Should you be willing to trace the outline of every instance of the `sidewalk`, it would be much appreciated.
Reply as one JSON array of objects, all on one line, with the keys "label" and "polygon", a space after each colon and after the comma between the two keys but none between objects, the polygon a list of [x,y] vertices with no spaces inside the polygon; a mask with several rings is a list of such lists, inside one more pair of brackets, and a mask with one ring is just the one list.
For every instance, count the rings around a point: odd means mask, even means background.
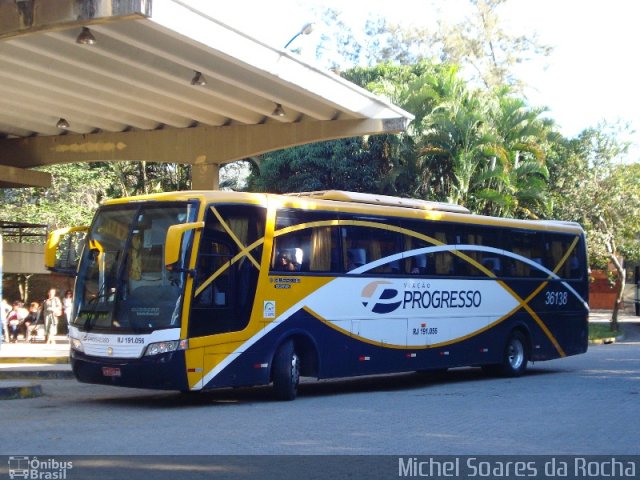
[{"label": "sidewalk", "polygon": [[35,381],[45,379],[69,379],[73,377],[69,361],[69,342],[67,336],[56,336],[54,344],[32,343],[9,343],[3,342],[0,348],[0,400],[32,398],[43,395],[42,386]]},{"label": "sidewalk", "polygon": [[65,378],[73,378],[69,361],[69,344],[67,336],[56,336],[54,344],[34,343],[3,343],[0,347],[0,391],[7,386],[7,381],[13,384],[15,380],[42,379]]},{"label": "sidewalk", "polygon": [[[616,335],[612,334],[616,342],[640,342],[640,317],[625,311],[619,311],[618,320],[620,332]],[[595,323],[609,323],[611,319],[611,310],[591,310],[589,321]]]},{"label": "sidewalk", "polygon": [[53,344],[37,343],[28,343],[24,342],[12,343],[3,342],[0,348],[0,364],[9,363],[68,363],[69,351],[69,342],[67,336],[55,336]]},{"label": "sidewalk", "polygon": [[[590,310],[589,322],[609,322],[612,314],[611,310]],[[630,312],[621,310],[618,315],[618,323],[640,323],[640,316],[636,316]]]}]

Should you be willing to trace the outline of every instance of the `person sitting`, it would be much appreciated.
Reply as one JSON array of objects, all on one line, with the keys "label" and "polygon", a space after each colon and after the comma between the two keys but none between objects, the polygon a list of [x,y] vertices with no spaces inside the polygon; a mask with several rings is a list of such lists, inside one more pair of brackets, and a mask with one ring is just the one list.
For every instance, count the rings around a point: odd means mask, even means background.
[{"label": "person sitting", "polygon": [[296,267],[291,258],[290,254],[287,252],[282,252],[277,258],[276,265],[276,269],[282,271],[296,271]]},{"label": "person sitting", "polygon": [[14,301],[12,305],[12,309],[7,316],[7,320],[9,332],[10,342],[12,343],[16,343],[18,339],[18,335],[22,324],[24,320],[28,314],[27,310],[23,307],[23,303],[20,301]]},{"label": "person sitting", "polygon": [[32,326],[36,325],[40,315],[40,306],[38,302],[31,302],[30,305],[28,314],[24,320],[23,324],[24,334],[24,338],[26,342],[30,342],[31,328]]}]

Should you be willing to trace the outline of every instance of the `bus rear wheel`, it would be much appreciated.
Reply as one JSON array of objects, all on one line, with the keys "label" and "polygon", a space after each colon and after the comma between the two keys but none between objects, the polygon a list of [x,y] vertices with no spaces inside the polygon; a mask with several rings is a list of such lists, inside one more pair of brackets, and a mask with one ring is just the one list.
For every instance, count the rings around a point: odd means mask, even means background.
[{"label": "bus rear wheel", "polygon": [[296,399],[300,376],[300,359],[295,350],[293,341],[289,340],[281,345],[274,357],[272,370],[273,386],[276,398],[289,401]]},{"label": "bus rear wheel", "polygon": [[505,348],[503,362],[501,366],[501,372],[504,376],[511,377],[517,377],[522,375],[526,370],[528,362],[528,353],[526,337],[521,331],[515,329],[508,338]]},{"label": "bus rear wheel", "polygon": [[490,375],[498,375],[506,377],[520,377],[526,370],[529,359],[528,347],[526,335],[522,332],[518,330],[513,330],[509,336],[505,345],[502,362],[498,364],[483,366],[483,370]]}]

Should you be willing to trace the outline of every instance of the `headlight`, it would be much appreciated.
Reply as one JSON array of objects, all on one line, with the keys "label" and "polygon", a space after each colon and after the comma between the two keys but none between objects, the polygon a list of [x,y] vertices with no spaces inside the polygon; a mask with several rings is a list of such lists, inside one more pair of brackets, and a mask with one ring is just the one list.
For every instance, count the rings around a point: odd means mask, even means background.
[{"label": "headlight", "polygon": [[184,350],[188,348],[188,340],[176,340],[174,341],[168,341],[160,342],[149,344],[144,355],[151,356],[171,352],[178,350]]},{"label": "headlight", "polygon": [[83,344],[79,339],[75,338],[71,338],[71,348],[79,352],[83,352],[84,354],[84,348]]}]

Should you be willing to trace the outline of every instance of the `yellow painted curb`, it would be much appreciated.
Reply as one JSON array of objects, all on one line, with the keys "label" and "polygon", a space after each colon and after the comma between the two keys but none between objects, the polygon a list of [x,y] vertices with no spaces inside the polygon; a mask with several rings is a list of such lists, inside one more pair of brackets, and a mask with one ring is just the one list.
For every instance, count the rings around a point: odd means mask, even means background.
[{"label": "yellow painted curb", "polygon": [[613,344],[616,343],[617,339],[616,337],[609,337],[605,338],[592,340],[589,343],[593,345]]},{"label": "yellow painted curb", "polygon": [[0,400],[22,399],[39,397],[43,395],[41,386],[42,385],[22,382],[0,382]]}]

